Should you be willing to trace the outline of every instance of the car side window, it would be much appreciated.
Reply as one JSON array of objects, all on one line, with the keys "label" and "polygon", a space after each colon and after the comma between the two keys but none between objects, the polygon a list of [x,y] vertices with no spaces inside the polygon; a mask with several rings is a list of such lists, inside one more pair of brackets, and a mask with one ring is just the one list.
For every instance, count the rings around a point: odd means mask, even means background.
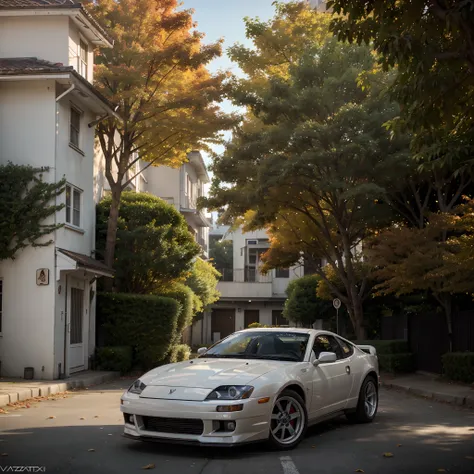
[{"label": "car side window", "polygon": [[339,338],[337,338],[337,342],[338,342],[342,350],[343,358],[347,358],[354,354],[354,347],[350,344],[346,343],[346,342]]},{"label": "car side window", "polygon": [[322,352],[332,352],[336,353],[338,360],[343,358],[343,352],[340,345],[333,336],[327,335],[318,335],[315,340],[313,347],[313,350],[316,358],[318,358]]}]

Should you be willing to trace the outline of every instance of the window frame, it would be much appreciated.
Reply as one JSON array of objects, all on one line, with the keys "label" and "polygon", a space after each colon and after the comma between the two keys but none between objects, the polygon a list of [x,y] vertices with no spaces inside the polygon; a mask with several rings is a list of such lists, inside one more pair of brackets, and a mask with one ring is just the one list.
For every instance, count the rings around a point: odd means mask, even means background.
[{"label": "window frame", "polygon": [[[336,340],[341,348],[343,354],[343,358],[345,359],[349,358],[354,354],[355,350],[354,346],[353,345],[348,343],[339,337],[336,336]],[[350,350],[350,352],[346,354],[344,351],[343,346],[343,344],[349,348]]]},{"label": "window frame", "polygon": [[[83,223],[83,190],[72,184],[68,182],[65,187],[65,222],[67,226],[76,229],[82,229]],[[79,207],[77,210],[75,207],[74,197],[78,195],[79,197]],[[75,223],[75,214],[76,210],[78,213],[78,224]],[[68,201],[68,189],[69,191],[69,200],[69,204]]]},{"label": "window frame", "polygon": [[[86,40],[80,37],[78,47],[78,71],[81,76],[87,79],[88,73],[88,58],[89,46]],[[84,52],[84,57],[82,56]]]},{"label": "window frame", "polygon": [[[289,279],[290,277],[290,268],[276,268],[275,271],[275,278],[282,279]],[[284,276],[280,275],[282,274],[278,272],[284,272]]]},{"label": "window frame", "polygon": [[317,334],[313,342],[312,349],[314,356],[318,359],[320,354],[317,355],[314,349],[314,347],[319,337],[326,337],[329,341],[334,340],[334,342],[339,350],[333,351],[325,351],[328,352],[333,352],[335,353],[337,358],[336,361],[337,362],[344,359],[344,354],[342,348],[339,343],[337,339],[337,338],[330,334],[326,334],[322,333],[324,334]]},{"label": "window frame", "polygon": [[[82,137],[81,134],[81,124],[83,115],[83,111],[73,104],[71,102],[70,106],[69,121],[69,146],[71,147],[83,155],[84,155],[81,148]],[[77,114],[78,118],[78,128],[73,123],[73,113]],[[77,145],[73,140],[73,129],[77,136]]]}]

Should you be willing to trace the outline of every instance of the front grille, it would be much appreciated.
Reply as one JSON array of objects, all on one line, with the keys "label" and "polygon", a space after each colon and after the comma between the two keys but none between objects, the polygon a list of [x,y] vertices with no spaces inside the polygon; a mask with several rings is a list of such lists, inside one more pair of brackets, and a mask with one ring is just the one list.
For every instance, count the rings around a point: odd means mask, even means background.
[{"label": "front grille", "polygon": [[148,431],[177,434],[200,435],[203,433],[204,426],[202,420],[196,419],[162,418],[164,417],[143,417],[144,430]]}]

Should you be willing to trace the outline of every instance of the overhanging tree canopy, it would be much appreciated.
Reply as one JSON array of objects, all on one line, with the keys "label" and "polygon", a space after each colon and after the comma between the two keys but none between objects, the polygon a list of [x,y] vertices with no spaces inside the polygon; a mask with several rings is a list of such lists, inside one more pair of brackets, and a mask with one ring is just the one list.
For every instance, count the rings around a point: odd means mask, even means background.
[{"label": "overhanging tree canopy", "polygon": [[[339,44],[328,32],[323,42],[314,36],[311,46],[304,45],[299,55],[288,67],[288,76],[268,74],[266,87],[260,86],[245,97],[240,87],[233,99],[248,107],[251,118],[234,131],[233,140],[227,144],[224,154],[216,160],[213,169],[215,176],[210,199],[204,201],[206,207],[217,209],[227,206],[223,218],[232,221],[250,210],[254,211],[247,223],[248,228],[271,227],[272,239],[277,240],[281,229],[294,235],[294,241],[300,241],[300,250],[323,256],[338,274],[344,284],[345,292],[333,289],[347,306],[357,335],[361,339],[365,338],[362,304],[366,283],[358,278],[354,265],[358,258],[355,251],[357,244],[387,218],[387,207],[376,202],[385,195],[384,183],[392,179],[391,168],[408,159],[407,140],[403,137],[392,139],[383,124],[397,115],[398,109],[382,93],[389,79],[385,74],[371,74],[377,61],[368,47]],[[285,253],[286,264],[301,257],[295,248]],[[238,63],[246,66],[248,55],[242,50]],[[275,24],[286,19],[278,17],[265,27],[271,31]],[[314,18],[323,18],[322,26],[328,15],[313,13]],[[325,273],[320,268],[319,275],[325,279]],[[286,37],[288,43],[293,42],[293,37]],[[281,266],[272,261],[271,266]],[[261,81],[260,72],[256,78]]]},{"label": "overhanging tree canopy", "polygon": [[221,100],[224,92],[223,82],[226,77],[225,72],[211,75],[205,67],[209,62],[221,54],[221,43],[202,45],[203,34],[193,30],[194,24],[190,10],[177,10],[179,4],[177,0],[105,0],[88,4],[94,15],[109,31],[115,42],[112,49],[101,49],[96,57],[95,86],[112,102],[118,105],[117,113],[122,117],[122,121],[111,118],[101,121],[97,127],[99,142],[105,158],[105,174],[112,193],[105,254],[105,262],[111,266],[113,262],[121,193],[141,170],[136,169],[139,159],[148,162],[147,166],[164,164],[177,167],[184,162],[188,151],[205,147],[205,142],[217,139],[219,131],[228,127],[233,119],[222,113],[217,103]]}]

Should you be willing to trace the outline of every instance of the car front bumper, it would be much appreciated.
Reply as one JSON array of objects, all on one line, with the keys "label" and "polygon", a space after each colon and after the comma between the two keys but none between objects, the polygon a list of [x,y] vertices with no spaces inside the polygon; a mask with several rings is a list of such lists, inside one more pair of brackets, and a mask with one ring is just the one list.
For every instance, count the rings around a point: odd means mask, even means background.
[{"label": "car front bumper", "polygon": [[[272,400],[260,405],[257,399],[251,399],[227,402],[223,401],[210,401],[202,402],[141,398],[137,395],[126,392],[121,398],[121,410],[124,415],[124,436],[133,439],[147,441],[159,441],[219,446],[232,446],[266,440],[269,434]],[[179,426],[181,420],[184,424],[196,422],[202,422],[202,432],[191,434],[180,432],[179,428],[174,433],[167,427],[166,431],[161,431],[155,427],[151,430],[145,421],[151,419],[168,419]],[[232,412],[216,412],[217,405],[243,405],[243,410]],[[221,431],[225,422],[235,422],[235,429],[231,431]],[[133,421],[129,416],[133,414]]]}]

